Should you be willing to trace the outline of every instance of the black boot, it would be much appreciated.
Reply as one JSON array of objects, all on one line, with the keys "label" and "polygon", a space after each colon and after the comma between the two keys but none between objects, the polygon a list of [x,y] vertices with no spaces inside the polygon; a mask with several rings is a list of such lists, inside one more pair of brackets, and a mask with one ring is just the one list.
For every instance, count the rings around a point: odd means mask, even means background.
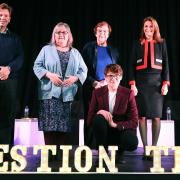
[{"label": "black boot", "polygon": [[119,164],[125,164],[126,162],[124,159],[124,151],[118,151],[116,155],[116,163]]}]

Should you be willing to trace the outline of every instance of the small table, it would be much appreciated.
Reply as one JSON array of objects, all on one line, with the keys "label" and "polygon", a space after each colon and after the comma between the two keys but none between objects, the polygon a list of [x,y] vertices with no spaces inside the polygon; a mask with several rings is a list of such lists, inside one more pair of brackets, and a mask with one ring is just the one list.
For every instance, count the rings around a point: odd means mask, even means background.
[{"label": "small table", "polygon": [[31,147],[35,145],[44,145],[44,137],[43,132],[38,130],[38,119],[36,118],[23,118],[19,119],[15,119],[14,139],[14,145],[26,145],[27,147]]}]

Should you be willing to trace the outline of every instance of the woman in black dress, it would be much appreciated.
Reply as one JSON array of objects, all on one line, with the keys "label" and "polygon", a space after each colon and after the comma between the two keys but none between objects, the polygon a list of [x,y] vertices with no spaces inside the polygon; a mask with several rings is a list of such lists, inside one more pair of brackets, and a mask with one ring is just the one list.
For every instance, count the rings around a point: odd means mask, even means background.
[{"label": "woman in black dress", "polygon": [[[160,119],[162,115],[163,103],[163,96],[167,94],[168,90],[168,86],[170,85],[169,76],[168,56],[167,51],[165,39],[162,39],[160,33],[158,24],[156,20],[152,17],[146,17],[143,21],[142,30],[139,41],[134,42],[132,52],[129,65],[129,84],[135,95],[138,107],[139,115],[139,125],[141,137],[143,143],[144,149],[148,145],[147,138],[147,118],[152,119],[152,146],[156,146],[158,141],[160,130]],[[144,159],[152,159],[152,153],[150,157],[143,156]]]}]

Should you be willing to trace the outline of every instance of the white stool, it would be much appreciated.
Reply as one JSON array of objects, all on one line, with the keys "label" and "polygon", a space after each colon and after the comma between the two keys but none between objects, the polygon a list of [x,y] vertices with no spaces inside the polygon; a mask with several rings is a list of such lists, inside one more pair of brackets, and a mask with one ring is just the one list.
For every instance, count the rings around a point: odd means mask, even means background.
[{"label": "white stool", "polygon": [[28,147],[32,147],[34,145],[44,145],[44,137],[43,132],[38,130],[38,119],[36,118],[23,118],[21,119],[15,119],[15,123],[14,138],[14,145],[26,145]]},{"label": "white stool", "polygon": [[[174,124],[174,120],[161,120],[161,126],[160,133],[157,145],[160,146],[174,146],[175,144],[175,137]],[[150,147],[152,144],[152,134],[151,121],[153,120],[147,120],[147,132],[148,130],[147,134],[148,144]],[[139,130],[139,126],[137,129],[137,134],[139,142],[138,147],[143,147]]]},{"label": "white stool", "polygon": [[79,122],[79,146],[84,146],[84,119],[80,119]]},{"label": "white stool", "polygon": [[[174,121],[172,120],[161,120],[161,128],[159,137],[157,145],[166,146],[174,146],[175,144],[175,138]],[[81,119],[79,121],[79,146],[83,146],[84,144],[84,121],[85,120]],[[151,124],[151,120],[147,120],[147,124],[148,136],[147,134],[148,140],[148,145],[152,145],[152,137]],[[143,147],[139,130],[139,126],[137,129],[137,135],[139,142],[138,147]]]}]

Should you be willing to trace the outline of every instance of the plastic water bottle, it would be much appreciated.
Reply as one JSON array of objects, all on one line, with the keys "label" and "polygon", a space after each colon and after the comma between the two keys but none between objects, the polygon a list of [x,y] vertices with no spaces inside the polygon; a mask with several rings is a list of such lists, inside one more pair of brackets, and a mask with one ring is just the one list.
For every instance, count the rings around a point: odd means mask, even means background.
[{"label": "plastic water bottle", "polygon": [[25,106],[24,113],[24,118],[28,118],[29,116],[29,107],[27,106]]},{"label": "plastic water bottle", "polygon": [[171,120],[171,111],[170,107],[167,107],[166,113],[167,119],[167,120]]}]

